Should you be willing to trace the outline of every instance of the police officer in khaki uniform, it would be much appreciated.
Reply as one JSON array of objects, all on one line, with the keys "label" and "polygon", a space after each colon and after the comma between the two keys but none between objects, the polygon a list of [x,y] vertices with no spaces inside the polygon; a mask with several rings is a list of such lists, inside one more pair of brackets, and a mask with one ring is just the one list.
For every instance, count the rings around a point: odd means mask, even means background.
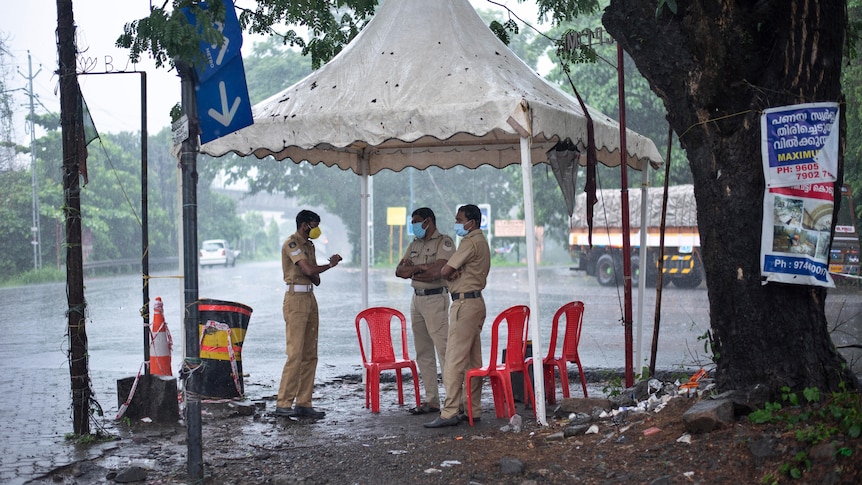
[{"label": "police officer in khaki uniform", "polygon": [[[441,273],[449,282],[449,288],[452,301],[449,312],[449,330],[443,381],[446,394],[445,404],[439,416],[423,426],[431,428],[457,425],[468,418],[459,410],[466,409],[465,374],[468,369],[482,366],[480,333],[486,317],[486,307],[481,292],[485,288],[491,261],[490,247],[481,229],[481,212],[477,205],[469,204],[459,207],[456,216],[455,233],[462,238],[457,250],[443,267]],[[474,396],[481,396],[482,379],[473,379],[471,391]],[[481,399],[475,399],[473,403],[474,422],[481,414]]]},{"label": "police officer in khaki uniform", "polygon": [[317,265],[315,247],[311,240],[320,237],[320,215],[308,210],[301,210],[296,217],[297,231],[286,240],[282,247],[282,258],[283,280],[287,286],[283,301],[283,316],[285,321],[287,361],[284,365],[277,399],[276,416],[323,418],[325,413],[312,408],[312,395],[318,357],[318,333],[319,319],[318,306],[312,287],[320,285],[320,274],[337,265],[343,259],[337,254],[330,256],[328,265]]},{"label": "police officer in khaki uniform", "polygon": [[441,370],[445,369],[445,357],[447,344],[449,299],[445,280],[439,272],[454,252],[455,248],[452,238],[437,231],[435,214],[430,208],[424,207],[415,210],[412,214],[411,225],[412,231],[416,238],[408,247],[406,252],[396,268],[396,277],[410,279],[414,294],[411,304],[411,322],[417,363],[425,391],[425,400],[421,406],[410,409],[410,414],[422,414],[439,412],[440,402],[437,375],[437,360],[439,359]]}]

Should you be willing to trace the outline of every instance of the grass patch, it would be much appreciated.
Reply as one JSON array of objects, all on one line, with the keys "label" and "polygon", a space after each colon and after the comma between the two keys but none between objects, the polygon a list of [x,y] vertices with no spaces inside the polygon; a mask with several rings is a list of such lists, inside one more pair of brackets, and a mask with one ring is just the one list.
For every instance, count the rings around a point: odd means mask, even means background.
[{"label": "grass patch", "polygon": [[32,270],[5,278],[0,279],[0,286],[5,287],[13,287],[48,283],[65,281],[66,277],[66,272],[54,268],[44,267],[38,270]]}]

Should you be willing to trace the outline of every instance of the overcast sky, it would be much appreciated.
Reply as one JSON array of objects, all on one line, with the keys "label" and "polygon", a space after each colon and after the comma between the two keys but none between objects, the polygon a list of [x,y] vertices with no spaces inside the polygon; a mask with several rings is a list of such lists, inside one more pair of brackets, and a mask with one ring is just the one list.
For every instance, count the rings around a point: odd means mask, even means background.
[{"label": "overcast sky", "polygon": [[[151,0],[73,0],[74,15],[78,29],[79,73],[83,62],[88,72],[125,71],[147,71],[148,130],[151,135],[170,124],[169,112],[171,107],[180,100],[180,84],[175,72],[164,68],[157,69],[148,58],[136,66],[128,64],[127,50],[115,47],[114,43],[126,22],[144,17],[148,11]],[[56,24],[56,0],[0,0],[0,28],[13,57],[9,62],[12,73],[9,80],[9,88],[27,87],[28,51],[32,59],[32,69],[34,74],[33,89],[38,97],[36,112],[43,113],[47,110],[59,113],[59,98],[57,77],[54,73],[57,63],[55,36]],[[81,75],[79,82],[97,128],[101,132],[140,131],[140,75]],[[15,97],[18,112],[14,128],[17,141],[25,145],[29,144],[29,134],[25,131],[24,118],[29,103],[23,92],[17,90]],[[520,6],[516,0],[494,0],[508,5],[526,20],[535,21],[536,7],[532,1]],[[496,9],[500,8],[486,0],[469,0],[477,8]],[[244,56],[249,53],[254,40],[246,38],[243,45]],[[240,5],[251,0],[236,0]]]}]

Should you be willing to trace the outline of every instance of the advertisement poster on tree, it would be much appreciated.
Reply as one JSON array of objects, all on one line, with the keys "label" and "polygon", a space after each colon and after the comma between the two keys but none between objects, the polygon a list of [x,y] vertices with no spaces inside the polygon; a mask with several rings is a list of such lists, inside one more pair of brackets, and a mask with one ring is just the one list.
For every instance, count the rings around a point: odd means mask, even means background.
[{"label": "advertisement poster on tree", "polygon": [[834,183],[820,183],[783,187],[770,188],[765,191],[761,251],[761,273],[766,282],[775,282],[834,287],[834,283],[828,271],[828,262],[834,201]]},{"label": "advertisement poster on tree", "polygon": [[761,118],[762,159],[767,188],[794,186],[804,184],[831,182],[836,180],[838,166],[839,118],[839,108],[837,103],[826,102],[802,104],[766,109]]}]

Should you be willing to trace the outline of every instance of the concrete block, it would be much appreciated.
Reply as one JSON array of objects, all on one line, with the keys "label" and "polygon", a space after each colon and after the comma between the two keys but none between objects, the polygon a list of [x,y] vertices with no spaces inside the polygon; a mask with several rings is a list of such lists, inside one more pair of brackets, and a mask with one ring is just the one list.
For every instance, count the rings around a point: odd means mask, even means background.
[{"label": "concrete block", "polygon": [[[127,410],[123,416],[132,420],[136,420],[146,417],[157,423],[177,423],[179,419],[179,406],[177,396],[177,379],[171,376],[151,375],[141,375],[137,387]],[[129,377],[117,380],[118,394],[118,406],[122,406],[128,398],[136,377]]]}]

